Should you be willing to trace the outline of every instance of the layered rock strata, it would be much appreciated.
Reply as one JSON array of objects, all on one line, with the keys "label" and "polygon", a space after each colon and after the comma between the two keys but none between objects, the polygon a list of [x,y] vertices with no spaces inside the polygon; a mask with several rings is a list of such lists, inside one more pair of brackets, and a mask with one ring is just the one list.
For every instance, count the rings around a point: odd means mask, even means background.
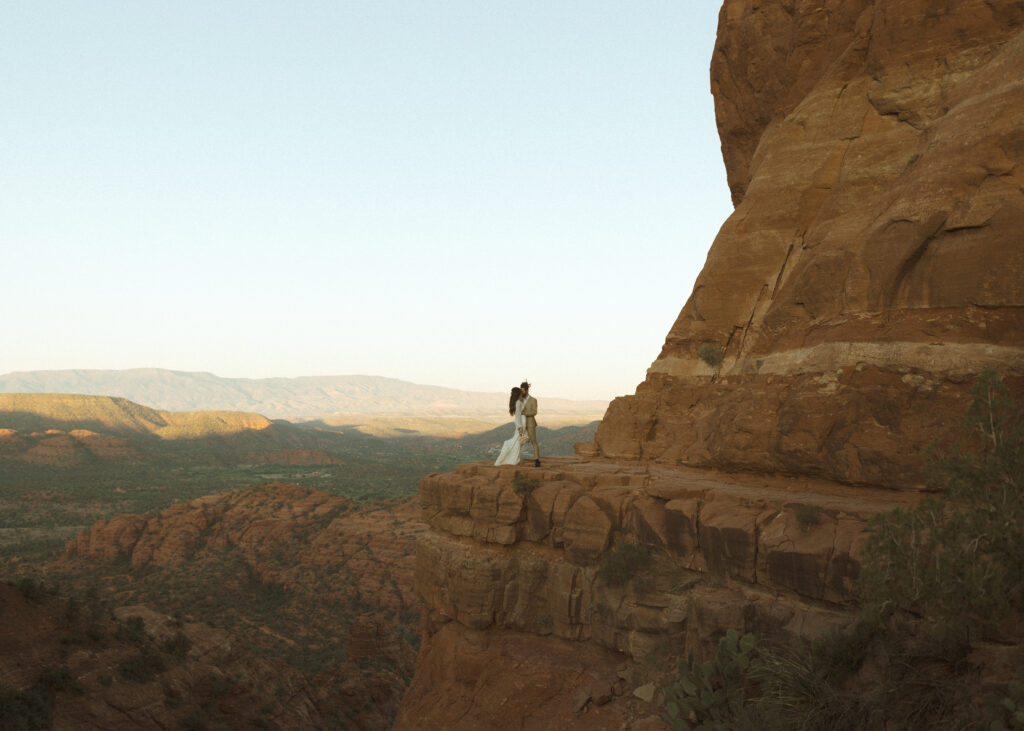
[{"label": "layered rock strata", "polygon": [[[396,727],[640,728],[657,726],[657,657],[711,654],[725,629],[755,632],[763,638],[813,635],[848,619],[867,519],[916,498],[922,482],[921,452],[932,440],[952,437],[977,374],[994,368],[1017,399],[1024,398],[1024,65],[1024,5],[1018,0],[848,0],[724,0],[710,76],[735,213],[722,226],[688,300],[636,394],[612,402],[592,443],[578,446],[578,460],[545,460],[545,470],[500,469],[478,464],[422,480],[421,499],[429,530],[418,546],[417,587],[427,607],[422,652]],[[628,543],[645,562],[610,571]],[[552,651],[550,664],[537,649],[545,641]],[[621,690],[605,700],[602,682]]]},{"label": "layered rock strata", "polygon": [[[471,727],[446,716],[446,707],[459,707],[478,723],[487,721],[487,695],[505,692],[507,712],[528,717],[534,703],[568,703],[567,690],[554,683],[545,698],[515,689],[519,677],[462,678],[445,664],[468,662],[486,646],[526,647],[548,641],[557,657],[568,642],[579,656],[598,655],[585,666],[604,669],[605,681],[613,683],[622,662],[641,665],[663,655],[708,657],[727,628],[754,631],[764,637],[812,636],[846,620],[867,519],[913,498],[883,490],[854,489],[815,480],[723,475],[697,470],[566,458],[547,460],[547,469],[510,469],[481,464],[462,465],[455,473],[425,476],[419,489],[424,519],[430,528],[417,545],[416,584],[427,608],[422,652],[397,728],[413,728],[412,718],[433,717],[427,727]],[[599,570],[626,543],[642,547],[648,562],[618,585]],[[621,703],[610,705],[627,720],[644,716],[628,692]],[[520,671],[528,678],[552,669],[548,662]],[[515,653],[507,647],[492,654],[495,663]],[[573,716],[580,729],[594,723],[594,717]],[[452,699],[444,704],[428,698],[433,693],[447,693]],[[581,677],[574,692],[600,681]]]},{"label": "layered rock strata", "polygon": [[690,297],[635,396],[614,400],[586,454],[743,470],[815,475],[851,483],[906,487],[920,483],[920,452],[933,438],[947,435],[963,412],[971,379],[984,369],[997,369],[1018,397],[1024,392],[1024,199],[1024,6],[1015,0],[967,0],[937,3],[908,0],[725,0],[710,73],[724,158],[736,210],[720,230]]}]

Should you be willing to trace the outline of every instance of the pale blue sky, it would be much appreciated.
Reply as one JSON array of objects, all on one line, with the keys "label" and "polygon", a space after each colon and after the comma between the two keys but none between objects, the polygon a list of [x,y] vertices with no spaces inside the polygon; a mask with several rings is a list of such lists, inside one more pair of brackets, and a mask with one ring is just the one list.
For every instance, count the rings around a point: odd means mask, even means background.
[{"label": "pale blue sky", "polygon": [[659,351],[730,208],[707,73],[717,24],[718,0],[489,2],[453,0],[311,0],[282,2],[1,0],[0,11],[0,232],[4,285],[0,308],[0,370],[158,367],[209,371],[229,378],[367,373],[472,390],[499,391],[529,376],[538,395],[604,399],[632,392]]}]

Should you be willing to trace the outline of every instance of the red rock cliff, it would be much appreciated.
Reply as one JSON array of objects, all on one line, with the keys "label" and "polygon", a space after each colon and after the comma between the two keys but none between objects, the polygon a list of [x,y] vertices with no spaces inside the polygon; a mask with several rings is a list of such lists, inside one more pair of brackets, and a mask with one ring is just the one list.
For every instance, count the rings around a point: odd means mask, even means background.
[{"label": "red rock cliff", "polygon": [[[613,401],[591,445],[581,445],[578,458],[546,459],[542,469],[463,465],[456,473],[424,477],[419,494],[428,531],[418,542],[416,584],[425,606],[422,649],[394,728],[663,729],[657,686],[677,677],[672,657],[708,658],[728,628],[785,640],[849,622],[867,520],[918,497],[917,487],[922,447],[956,427],[975,374],[997,368],[1017,399],[1024,395],[1024,109],[1024,2],[1007,0],[918,1],[914,0],[725,0],[711,72],[723,150],[736,209],[714,242],[696,286],[636,395]],[[606,570],[629,549],[651,557],[617,578]]]},{"label": "red rock cliff", "polygon": [[[736,210],[720,230],[691,294],[636,395],[614,400],[596,435],[593,452],[604,456],[745,470],[817,475],[847,482],[902,487],[919,482],[921,450],[929,441],[948,432],[965,406],[968,381],[985,368],[997,368],[1018,396],[1024,387],[1024,157],[1024,4],[1014,0],[967,0],[925,3],[908,0],[726,0],[722,8],[711,76],[724,158]],[[721,348],[723,362],[715,368],[700,358],[701,347]]]}]

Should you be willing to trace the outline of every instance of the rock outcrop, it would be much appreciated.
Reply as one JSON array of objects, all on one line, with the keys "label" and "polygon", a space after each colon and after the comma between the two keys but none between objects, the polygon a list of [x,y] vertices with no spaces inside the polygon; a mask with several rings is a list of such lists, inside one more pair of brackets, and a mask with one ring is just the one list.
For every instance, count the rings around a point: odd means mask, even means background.
[{"label": "rock outcrop", "polygon": [[[549,721],[528,728],[621,727],[657,713],[657,706],[637,699],[632,691],[658,677],[667,658],[710,656],[728,628],[779,638],[810,637],[847,621],[866,522],[873,514],[912,502],[914,494],[843,486],[818,480],[719,474],[694,469],[563,458],[546,460],[546,469],[500,468],[480,463],[462,466],[454,473],[424,477],[419,495],[429,529],[418,543],[416,581],[426,607],[423,650],[396,728],[470,728],[490,725],[496,711],[485,698],[502,695],[502,713],[530,719],[536,706],[550,707]],[[595,716],[570,709],[570,699],[604,682],[613,685],[624,683]],[[626,545],[639,553],[641,562],[617,574],[613,562]],[[586,654],[587,662],[558,670],[561,660],[537,661],[546,642],[554,659]],[[511,674],[464,672],[464,668],[483,663],[489,652],[495,667],[506,667]],[[537,681],[548,673],[562,679]]]},{"label": "rock outcrop", "polygon": [[763,638],[810,637],[849,620],[868,518],[920,498],[923,447],[951,436],[965,410],[974,376],[994,368],[1018,400],[1024,395],[1024,245],[1024,4],[1017,0],[964,0],[956,3],[907,0],[724,0],[711,73],[723,153],[736,209],[716,237],[694,289],[636,394],[612,402],[592,442],[578,446],[576,459],[547,459],[542,470],[471,465],[421,481],[423,516],[430,528],[418,545],[417,586],[425,604],[423,650],[395,728],[658,728],[659,685],[678,677],[671,658],[708,658],[727,629],[754,632]]},{"label": "rock outcrop", "polygon": [[933,438],[946,436],[963,412],[971,379],[986,368],[999,370],[1014,393],[1024,393],[1024,135],[1024,6],[1015,0],[969,0],[935,3],[901,0],[725,1],[710,73],[723,152],[736,210],[720,230],[690,297],[635,395],[613,401],[587,454],[739,470],[815,475],[851,483],[906,487],[920,483],[920,452]]}]

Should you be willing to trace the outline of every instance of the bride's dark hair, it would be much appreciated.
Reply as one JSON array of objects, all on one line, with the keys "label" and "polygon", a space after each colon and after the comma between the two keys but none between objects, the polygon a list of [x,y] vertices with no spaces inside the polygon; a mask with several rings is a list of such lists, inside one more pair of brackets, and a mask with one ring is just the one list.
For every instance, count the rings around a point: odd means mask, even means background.
[{"label": "bride's dark hair", "polygon": [[513,387],[511,390],[511,394],[509,404],[509,411],[510,415],[514,415],[516,403],[519,399],[522,390],[518,387]]}]

